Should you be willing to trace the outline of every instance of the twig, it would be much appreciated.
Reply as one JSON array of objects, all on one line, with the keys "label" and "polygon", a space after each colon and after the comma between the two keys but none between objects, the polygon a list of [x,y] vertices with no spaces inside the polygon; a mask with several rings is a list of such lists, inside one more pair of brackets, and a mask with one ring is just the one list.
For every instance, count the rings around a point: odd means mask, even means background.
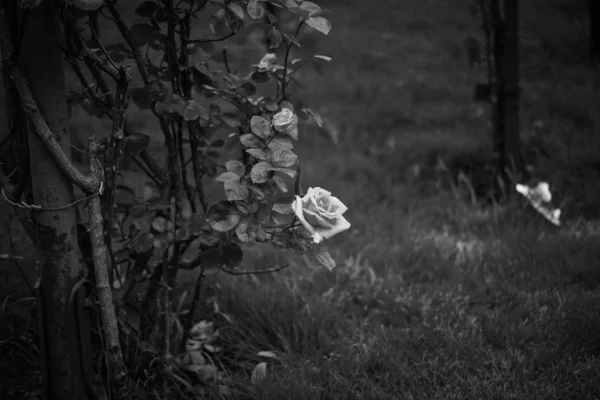
[{"label": "twig", "polygon": [[235,32],[231,31],[230,33],[223,37],[212,39],[191,39],[187,42],[192,43],[197,43],[199,44],[216,42],[223,41],[235,35]]},{"label": "twig", "polygon": [[289,264],[284,264],[282,265],[271,269],[253,270],[239,271],[230,269],[222,266],[220,268],[222,271],[232,275],[241,275],[262,274],[271,273],[283,270],[289,266]]},{"label": "twig", "polygon": [[23,209],[33,211],[58,211],[67,209],[71,207],[75,206],[80,203],[91,199],[102,194],[103,190],[103,185],[101,180],[100,187],[97,192],[68,204],[63,206],[57,207],[46,208],[39,205],[25,203],[24,201],[17,203],[9,199],[5,192],[4,187],[0,188],[0,192],[5,200],[14,207],[22,208]]},{"label": "twig", "polygon": [[106,0],[105,4],[114,19],[114,21],[121,34],[128,44],[131,49],[139,71],[141,78],[145,85],[148,85],[149,81],[147,70],[145,66],[139,53],[139,49],[134,45],[132,38],[131,33],[117,9],[115,0]]}]

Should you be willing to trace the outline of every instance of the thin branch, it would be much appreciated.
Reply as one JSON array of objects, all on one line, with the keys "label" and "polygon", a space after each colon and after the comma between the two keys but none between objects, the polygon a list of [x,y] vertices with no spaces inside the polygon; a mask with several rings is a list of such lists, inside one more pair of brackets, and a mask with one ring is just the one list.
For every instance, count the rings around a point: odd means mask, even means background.
[{"label": "thin branch", "polygon": [[121,34],[128,44],[131,49],[139,71],[141,78],[145,85],[148,85],[149,79],[146,67],[143,63],[143,61],[138,49],[133,42],[132,36],[130,31],[116,7],[116,0],[106,0],[105,4],[114,19],[115,23]]},{"label": "thin branch", "polygon": [[235,32],[231,31],[230,33],[223,37],[212,39],[191,39],[187,42],[191,43],[195,43],[199,44],[216,42],[223,41],[235,35]]},{"label": "thin branch", "polygon": [[264,274],[271,273],[280,271],[288,267],[290,265],[288,264],[283,264],[283,265],[269,269],[255,270],[247,270],[243,271],[233,270],[222,266],[220,268],[222,271],[227,273],[231,275],[243,275]]}]

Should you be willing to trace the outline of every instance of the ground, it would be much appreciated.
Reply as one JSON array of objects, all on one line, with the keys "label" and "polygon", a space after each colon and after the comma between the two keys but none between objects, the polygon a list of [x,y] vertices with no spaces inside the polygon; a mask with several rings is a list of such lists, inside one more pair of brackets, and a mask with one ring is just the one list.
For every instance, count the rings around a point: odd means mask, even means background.
[{"label": "ground", "polygon": [[[303,164],[303,186],[324,186],[347,205],[351,229],[330,240],[329,248],[339,267],[331,273],[303,258],[292,258],[290,268],[271,276],[256,278],[218,276],[220,308],[233,322],[218,321],[224,362],[235,365],[234,378],[247,384],[240,399],[600,399],[600,273],[596,263],[600,260],[596,222],[600,147],[594,111],[593,71],[585,65],[587,53],[585,4],[559,0],[522,2],[522,133],[535,177],[549,182],[558,204],[564,209],[562,227],[549,225],[517,197],[501,205],[470,197],[470,192],[489,183],[483,169],[489,161],[491,144],[487,110],[472,100],[473,84],[485,78],[485,72],[469,68],[462,45],[465,36],[478,33],[479,21],[469,13],[469,0],[381,0],[377,2],[328,0],[319,3],[330,11],[333,29],[328,36],[310,36],[311,50],[334,58],[322,75],[307,74],[296,94],[331,121],[339,133],[337,145],[311,127],[302,130],[298,153]],[[246,253],[248,268],[277,265],[286,261],[286,256],[270,250],[253,248]],[[268,378],[256,387],[248,383],[253,366],[262,360],[257,351],[274,351],[280,359],[268,363]],[[182,276],[180,293],[191,288],[191,276]],[[467,178],[456,182],[456,172],[461,165]]]}]

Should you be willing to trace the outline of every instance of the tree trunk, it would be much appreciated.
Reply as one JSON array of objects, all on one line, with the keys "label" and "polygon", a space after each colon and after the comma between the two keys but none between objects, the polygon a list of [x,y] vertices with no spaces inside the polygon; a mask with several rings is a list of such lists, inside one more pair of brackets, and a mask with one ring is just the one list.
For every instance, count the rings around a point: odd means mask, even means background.
[{"label": "tree trunk", "polygon": [[504,145],[503,152],[505,156],[505,164],[511,171],[515,171],[519,173],[523,172],[522,160],[520,142],[520,126],[519,122],[520,118],[519,97],[520,92],[519,63],[519,0],[504,0],[504,10],[505,32],[503,73],[504,77],[504,100],[505,104],[504,127]]},{"label": "tree trunk", "polygon": [[588,0],[589,12],[589,20],[590,42],[590,58],[593,63],[600,62],[600,1],[596,0]]},{"label": "tree trunk", "polygon": [[[28,134],[34,203],[43,208],[34,215],[42,264],[40,306],[44,334],[42,345],[44,350],[45,394],[47,400],[85,399],[86,379],[90,360],[82,361],[82,350],[89,339],[89,332],[84,332],[86,324],[82,324],[81,299],[80,293],[69,299],[72,291],[82,272],[79,255],[76,231],[76,211],[72,204],[74,197],[72,184],[57,166],[47,149],[35,132],[33,125],[28,124]],[[44,117],[65,152],[70,155],[70,145],[63,59],[63,55],[59,47],[62,42],[60,24],[50,1],[43,1],[41,5],[31,11],[23,41],[20,63]]]},{"label": "tree trunk", "polygon": [[500,0],[492,0],[490,6],[490,17],[493,33],[494,70],[495,76],[493,92],[494,122],[494,151],[496,155],[500,174],[504,177],[504,173],[507,165],[504,149],[505,145],[505,86],[505,76],[504,61],[505,53],[504,49],[505,45],[505,29],[501,11]]},{"label": "tree trunk", "polygon": [[519,118],[519,48],[518,33],[519,23],[518,0],[493,0],[491,4],[491,19],[494,26],[494,61],[496,76],[495,101],[495,136],[494,140],[495,150],[498,157],[498,166],[505,185],[511,183],[510,172],[522,172],[522,159],[520,145]]}]

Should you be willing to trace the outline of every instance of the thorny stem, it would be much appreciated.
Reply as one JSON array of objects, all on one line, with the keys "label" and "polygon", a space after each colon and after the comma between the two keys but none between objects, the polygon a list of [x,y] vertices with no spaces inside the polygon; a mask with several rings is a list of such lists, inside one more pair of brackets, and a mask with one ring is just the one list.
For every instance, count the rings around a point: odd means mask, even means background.
[{"label": "thorny stem", "polygon": [[[288,42],[290,43],[286,43],[286,50],[284,58],[283,70],[282,89],[282,100],[286,100],[288,99],[286,91],[287,87],[287,81],[288,62],[290,53],[293,46],[293,42]],[[298,25],[294,34],[294,38],[297,38],[301,28],[306,20],[301,19]]]}]

